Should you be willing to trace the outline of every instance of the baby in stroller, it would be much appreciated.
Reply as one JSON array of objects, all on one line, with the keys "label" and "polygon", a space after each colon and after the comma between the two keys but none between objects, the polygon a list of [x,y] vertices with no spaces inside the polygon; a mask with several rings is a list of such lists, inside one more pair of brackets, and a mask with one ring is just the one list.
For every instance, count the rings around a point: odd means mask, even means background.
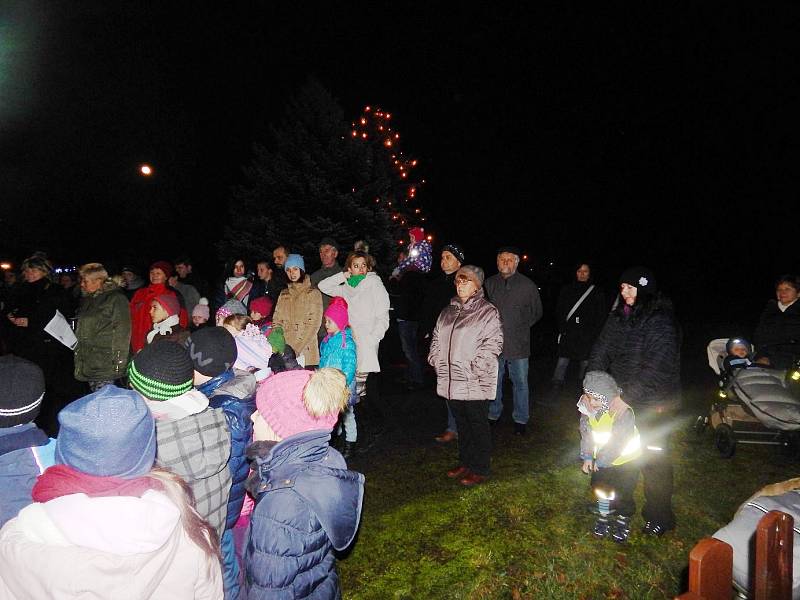
[{"label": "baby in stroller", "polygon": [[729,377],[733,375],[736,370],[749,367],[753,364],[752,359],[752,345],[744,338],[737,337],[728,339],[725,348],[727,356],[723,360],[723,370]]}]

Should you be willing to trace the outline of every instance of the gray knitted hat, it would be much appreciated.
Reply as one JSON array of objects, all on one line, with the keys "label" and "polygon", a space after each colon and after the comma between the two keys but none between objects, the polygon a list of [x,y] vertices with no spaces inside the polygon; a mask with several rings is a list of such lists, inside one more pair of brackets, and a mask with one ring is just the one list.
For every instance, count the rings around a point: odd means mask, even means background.
[{"label": "gray knitted hat", "polygon": [[605,403],[609,403],[616,397],[622,393],[613,377],[604,371],[590,371],[586,373],[583,382],[583,390],[588,395],[601,400]]}]

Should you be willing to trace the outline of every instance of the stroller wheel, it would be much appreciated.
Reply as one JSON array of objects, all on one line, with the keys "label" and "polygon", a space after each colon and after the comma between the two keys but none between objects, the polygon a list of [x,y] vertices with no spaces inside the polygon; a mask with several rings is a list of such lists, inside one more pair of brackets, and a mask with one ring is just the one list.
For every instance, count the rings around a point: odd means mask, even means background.
[{"label": "stroller wheel", "polygon": [[700,414],[692,424],[692,430],[698,437],[702,436],[705,432],[708,426],[708,417]]},{"label": "stroller wheel", "polygon": [[715,446],[723,458],[730,458],[734,455],[736,447],[736,442],[732,428],[725,424],[720,424],[715,431]]}]

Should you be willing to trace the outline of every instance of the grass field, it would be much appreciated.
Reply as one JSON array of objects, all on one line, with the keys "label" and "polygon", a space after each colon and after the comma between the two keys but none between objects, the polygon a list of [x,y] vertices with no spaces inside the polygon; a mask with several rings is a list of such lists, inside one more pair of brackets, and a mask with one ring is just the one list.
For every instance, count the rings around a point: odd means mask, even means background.
[{"label": "grass field", "polygon": [[[643,521],[638,513],[634,520],[631,538],[626,546],[592,538],[593,521],[588,477],[580,472],[577,456],[579,438],[574,400],[563,396],[563,405],[544,418],[544,412],[535,409],[528,437],[514,437],[509,422],[499,424],[492,460],[493,476],[486,484],[467,490],[444,475],[456,462],[456,445],[439,446],[431,439],[444,422],[443,409],[432,393],[392,397],[400,417],[400,428],[350,465],[366,474],[366,490],[361,529],[352,551],[338,563],[345,599],[512,598],[671,598],[685,586],[688,553],[696,542],[729,521],[739,504],[761,486],[797,475],[797,463],[781,456],[775,447],[741,446],[731,460],[722,459],[714,447],[711,433],[699,439],[688,428],[694,417],[707,407],[708,390],[685,393],[686,405],[698,407],[687,411],[677,423],[672,451],[675,467],[674,506],[678,521],[676,530],[660,538],[644,537],[639,531]],[[637,491],[637,505],[642,508],[641,479]]]}]

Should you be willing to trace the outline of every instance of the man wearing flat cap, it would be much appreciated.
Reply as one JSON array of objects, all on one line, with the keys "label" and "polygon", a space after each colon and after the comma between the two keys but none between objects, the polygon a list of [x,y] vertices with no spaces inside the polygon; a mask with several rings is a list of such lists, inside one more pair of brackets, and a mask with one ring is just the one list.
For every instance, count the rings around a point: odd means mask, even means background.
[{"label": "man wearing flat cap", "polygon": [[518,272],[521,253],[516,247],[505,246],[498,249],[497,256],[498,274],[486,279],[485,286],[489,299],[499,310],[502,322],[504,340],[502,353],[499,358],[497,393],[489,408],[489,418],[492,425],[500,418],[503,408],[503,386],[506,369],[513,384],[513,411],[514,431],[516,435],[525,435],[529,414],[529,396],[528,376],[530,353],[530,329],[541,318],[543,311],[538,288],[532,280]]}]

